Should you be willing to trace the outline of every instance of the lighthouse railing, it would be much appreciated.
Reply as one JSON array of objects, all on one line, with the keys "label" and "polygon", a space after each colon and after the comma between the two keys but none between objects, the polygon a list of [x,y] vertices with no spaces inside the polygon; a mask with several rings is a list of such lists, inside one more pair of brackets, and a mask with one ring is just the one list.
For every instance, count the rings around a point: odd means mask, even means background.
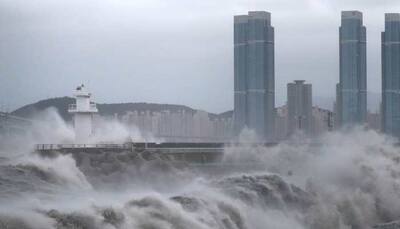
[{"label": "lighthouse railing", "polygon": [[77,109],[77,105],[75,104],[69,104],[68,107],[68,111],[76,111]]},{"label": "lighthouse railing", "polygon": [[95,113],[98,112],[96,104],[91,102],[89,108],[86,110],[79,110],[77,109],[77,105],[75,104],[69,104],[68,107],[68,112],[91,112]]}]

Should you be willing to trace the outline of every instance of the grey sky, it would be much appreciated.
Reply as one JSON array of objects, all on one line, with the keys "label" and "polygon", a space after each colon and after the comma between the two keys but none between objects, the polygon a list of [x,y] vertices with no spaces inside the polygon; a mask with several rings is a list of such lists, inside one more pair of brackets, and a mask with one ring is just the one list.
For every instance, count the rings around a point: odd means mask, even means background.
[{"label": "grey sky", "polygon": [[341,10],[361,10],[364,14],[364,23],[367,27],[368,69],[368,91],[380,93],[380,33],[384,28],[384,12],[400,12],[400,0],[255,0],[251,1],[237,0],[56,0],[0,0],[0,109],[12,109],[25,104],[49,97],[70,95],[77,84],[86,83],[95,95],[97,102],[142,102],[175,103],[215,112],[224,111],[233,108],[233,15],[246,13],[250,10],[264,10],[272,13],[272,22],[276,32],[276,77],[277,105],[282,104],[286,99],[286,83],[296,79],[304,79],[313,84],[314,95],[320,97],[334,97],[335,84],[338,80],[338,31]]}]

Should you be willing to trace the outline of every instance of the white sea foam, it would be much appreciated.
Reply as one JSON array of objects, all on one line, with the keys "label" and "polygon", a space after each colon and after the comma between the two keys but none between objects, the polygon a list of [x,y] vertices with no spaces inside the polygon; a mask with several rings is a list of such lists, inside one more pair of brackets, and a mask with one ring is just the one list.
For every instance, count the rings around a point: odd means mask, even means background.
[{"label": "white sea foam", "polygon": [[[143,228],[173,228],[270,229],[302,228],[325,229],[368,228],[378,223],[400,219],[399,149],[393,139],[369,130],[357,128],[345,131],[328,133],[316,139],[309,139],[299,136],[273,147],[251,147],[247,144],[227,149],[222,163],[232,165],[242,165],[236,170],[222,170],[214,174],[182,165],[160,160],[147,161],[128,152],[112,153],[63,155],[44,157],[31,153],[31,149],[18,146],[15,139],[2,146],[0,169],[0,228],[55,228],[59,229],[86,228],[112,229]],[[63,142],[72,141],[71,127],[51,113],[43,116],[41,128],[31,131],[19,142],[29,143],[58,141]],[[112,141],[129,135],[129,130],[117,123],[107,123],[101,141],[106,141],[108,135]],[[242,142],[251,142],[254,137],[250,131],[242,135]]]}]

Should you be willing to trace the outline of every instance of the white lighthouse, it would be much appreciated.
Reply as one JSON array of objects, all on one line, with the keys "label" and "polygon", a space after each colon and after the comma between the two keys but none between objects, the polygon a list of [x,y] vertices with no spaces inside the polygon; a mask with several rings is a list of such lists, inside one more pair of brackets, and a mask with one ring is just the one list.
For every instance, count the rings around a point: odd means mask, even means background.
[{"label": "white lighthouse", "polygon": [[98,111],[95,103],[90,101],[91,94],[86,90],[83,84],[77,87],[74,95],[76,100],[76,104],[69,104],[68,112],[73,114],[74,125],[75,133],[75,143],[81,144],[88,143],[89,139],[91,136],[93,131],[92,128],[92,122],[93,114],[97,113]]}]

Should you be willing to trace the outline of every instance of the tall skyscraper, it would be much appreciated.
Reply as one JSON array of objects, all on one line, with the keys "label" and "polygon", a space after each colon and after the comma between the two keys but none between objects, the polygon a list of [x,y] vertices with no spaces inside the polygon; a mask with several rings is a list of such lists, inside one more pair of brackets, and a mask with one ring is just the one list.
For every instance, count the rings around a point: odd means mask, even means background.
[{"label": "tall skyscraper", "polygon": [[271,17],[270,13],[262,11],[255,11],[247,13],[249,15],[240,15],[234,17],[234,96],[234,109],[235,131],[237,135],[245,127],[254,130],[261,139],[267,141],[272,141],[274,136],[274,111],[275,103],[274,60],[274,29],[271,25]]},{"label": "tall skyscraper", "polygon": [[338,114],[341,126],[345,126],[357,124],[362,124],[366,122],[367,104],[366,51],[366,29],[363,25],[362,13],[358,11],[343,11],[341,15],[341,25],[339,29],[340,37],[340,81],[336,91],[340,94],[337,97]]},{"label": "tall skyscraper", "polygon": [[382,128],[384,132],[400,138],[400,14],[396,13],[385,14],[385,30],[382,34]]},{"label": "tall skyscraper", "polygon": [[340,101],[341,103],[340,83],[337,83],[335,88],[336,94],[336,100],[334,104],[334,115],[335,113],[334,125],[335,129],[336,129],[340,128],[341,118],[341,106]]},{"label": "tall skyscraper", "polygon": [[296,131],[300,130],[308,134],[312,134],[312,125],[313,121],[312,110],[312,84],[304,84],[304,80],[297,80],[293,83],[287,83],[287,96],[288,122],[288,135],[292,134]]}]

